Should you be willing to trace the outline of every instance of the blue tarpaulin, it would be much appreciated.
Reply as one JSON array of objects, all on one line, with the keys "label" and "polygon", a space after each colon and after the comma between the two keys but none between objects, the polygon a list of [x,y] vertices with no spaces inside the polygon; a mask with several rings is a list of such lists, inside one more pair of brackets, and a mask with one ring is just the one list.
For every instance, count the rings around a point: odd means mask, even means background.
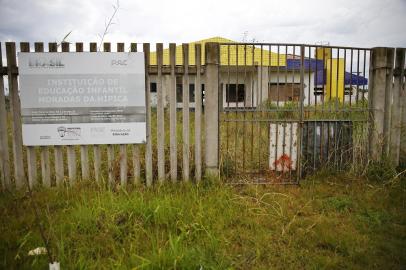
[{"label": "blue tarpaulin", "polygon": [[[355,85],[353,86],[367,85],[368,83],[368,79],[362,76],[356,75],[357,74],[352,74],[349,72],[345,72],[345,78],[344,76],[345,84],[346,85]],[[326,84],[326,72],[323,68],[323,70],[317,70],[317,72],[315,75],[315,81],[316,85],[322,85]]]},{"label": "blue tarpaulin", "polygon": [[[316,85],[322,85],[326,84],[326,72],[324,69],[324,65],[323,60],[311,59],[304,59],[304,67],[305,71],[311,71],[316,72],[315,77],[315,81]],[[344,77],[345,81],[345,85],[355,85],[353,86],[362,85],[368,85],[368,79],[362,76],[356,75],[349,72],[345,72],[345,76]],[[301,64],[301,59],[287,59],[287,63],[286,70],[300,70]],[[280,68],[283,69],[285,68]]]}]

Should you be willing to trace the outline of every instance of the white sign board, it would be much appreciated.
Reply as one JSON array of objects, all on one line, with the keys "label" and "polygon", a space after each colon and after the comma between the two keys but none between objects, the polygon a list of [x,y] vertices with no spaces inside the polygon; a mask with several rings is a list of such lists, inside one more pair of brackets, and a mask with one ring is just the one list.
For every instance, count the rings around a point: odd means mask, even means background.
[{"label": "white sign board", "polygon": [[296,170],[297,160],[298,156],[297,154],[298,132],[298,123],[270,123],[270,149],[269,164],[270,170],[284,172],[292,171]]},{"label": "white sign board", "polygon": [[120,144],[141,143],[145,142],[146,134],[145,109],[145,78],[144,53],[106,53],[18,53],[23,138],[23,145],[66,145],[89,144]]}]

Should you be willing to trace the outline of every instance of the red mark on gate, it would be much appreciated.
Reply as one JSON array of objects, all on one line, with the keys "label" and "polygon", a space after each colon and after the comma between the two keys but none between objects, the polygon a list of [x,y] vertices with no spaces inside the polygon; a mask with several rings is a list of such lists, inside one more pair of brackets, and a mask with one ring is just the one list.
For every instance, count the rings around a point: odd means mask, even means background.
[{"label": "red mark on gate", "polygon": [[284,171],[286,167],[286,169],[291,170],[292,168],[293,163],[291,159],[287,154],[284,154],[281,156],[274,162],[275,168],[276,170],[278,165],[281,165],[281,170]]}]

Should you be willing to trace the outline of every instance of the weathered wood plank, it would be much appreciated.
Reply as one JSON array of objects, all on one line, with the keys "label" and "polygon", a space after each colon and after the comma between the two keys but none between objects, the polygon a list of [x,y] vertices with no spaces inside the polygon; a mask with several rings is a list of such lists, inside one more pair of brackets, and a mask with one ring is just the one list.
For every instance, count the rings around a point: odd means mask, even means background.
[{"label": "weathered wood plank", "polygon": [[120,180],[121,186],[126,186],[127,184],[127,174],[128,170],[127,163],[127,145],[123,144],[121,144],[120,147]]},{"label": "weathered wood plank", "polygon": [[[141,170],[140,163],[140,146],[136,144],[134,144],[133,146],[132,144],[133,154],[133,175],[134,185],[138,185],[141,183],[140,174]],[[137,43],[131,43],[130,47],[130,51],[133,52],[137,52]]]},{"label": "weathered wood plank", "polygon": [[76,154],[75,147],[73,146],[68,146],[67,149],[67,155],[68,169],[68,173],[70,184],[71,185],[72,185],[76,182],[77,178],[77,173],[76,158]]},{"label": "weathered wood plank", "polygon": [[202,100],[201,77],[200,73],[201,67],[201,45],[196,43],[195,48],[195,60],[197,72],[195,83],[195,178],[198,183],[201,179],[202,174],[202,170],[201,163],[202,165],[201,150],[201,130]]},{"label": "weathered wood plank", "polygon": [[183,120],[182,122],[183,126],[183,181],[189,181],[189,162],[190,164],[189,157],[190,159],[189,150],[189,142],[190,144],[189,135],[189,76],[188,72],[189,58],[189,46],[186,42],[182,44],[183,58],[183,63],[185,72],[183,76],[182,106]]},{"label": "weathered wood plank", "polygon": [[171,85],[169,91],[169,98],[170,132],[170,173],[172,182],[177,182],[177,136],[176,127],[177,123],[176,114],[176,77],[175,73],[176,57],[176,44],[172,42],[169,46],[170,54],[171,79]]},{"label": "weathered wood plank", "polygon": [[[69,181],[70,185],[72,185],[76,182],[77,178],[77,171],[76,158],[76,154],[75,147],[71,145],[70,145],[68,146],[67,147],[67,155],[68,169],[68,173]],[[70,43],[66,42],[62,42],[62,52],[69,52],[70,50]]]},{"label": "weathered wood plank", "polygon": [[117,52],[124,52],[124,48],[125,44],[123,43],[117,43]]},{"label": "weathered wood plank", "polygon": [[158,181],[161,183],[165,181],[165,142],[164,119],[164,97],[162,83],[162,76],[163,54],[163,43],[156,43],[157,57],[158,72],[157,79],[157,145],[158,167]]},{"label": "weathered wood plank", "polygon": [[137,52],[137,43],[131,43],[130,48],[131,52]]},{"label": "weathered wood plank", "polygon": [[[127,175],[128,171],[127,162],[127,145],[120,144],[120,181],[122,186],[128,185],[127,184],[127,180],[128,176]],[[117,43],[117,52],[124,52],[124,43]]]},{"label": "weathered wood plank", "polygon": [[11,71],[12,69],[17,67],[16,56],[16,50],[14,42],[6,42],[6,51],[7,63],[9,70],[8,76],[10,105],[12,120],[12,131],[13,151],[14,173],[16,188],[22,188],[24,184],[25,174],[24,170],[23,153],[22,136],[21,117],[21,113],[20,100],[18,90],[18,84],[17,75],[12,74]]},{"label": "weathered wood plank", "polygon": [[41,153],[40,151],[41,161],[41,169],[43,185],[46,187],[51,187],[51,172],[50,165],[49,152],[47,147],[41,147]]},{"label": "weathered wood plank", "polygon": [[[86,180],[90,178],[89,159],[89,149],[87,145],[80,145],[80,149],[81,165],[81,171],[82,179],[84,179]],[[83,52],[83,44],[82,42],[78,42],[75,44],[76,48],[76,52]]]},{"label": "weathered wood plank", "polygon": [[36,151],[35,147],[27,147],[26,151],[27,153],[27,159],[28,169],[27,167],[28,174],[28,178],[29,184],[31,188],[36,185],[38,184],[37,179],[38,179],[37,170],[37,162]]},{"label": "weathered wood plank", "polygon": [[[56,185],[58,186],[62,184],[64,180],[64,170],[63,151],[63,147],[61,146],[54,146],[55,166],[55,173]],[[49,50],[49,52],[57,52],[57,43],[50,43],[48,44]]]},{"label": "weathered wood plank", "polygon": [[133,150],[133,160],[134,180],[134,184],[137,185],[141,184],[140,174],[141,170],[140,165],[140,150],[138,145],[134,145]]},{"label": "weathered wood plank", "polygon": [[[146,151],[145,156],[146,154],[145,160],[146,166],[145,171],[146,169],[146,183],[148,187],[152,186],[153,182],[152,171],[152,148],[151,125],[151,108],[150,89],[149,82],[150,84],[149,76],[147,72],[145,75],[145,81],[146,115]],[[149,65],[150,61],[149,62],[150,56],[150,43],[143,43],[143,49],[145,60],[145,70],[148,70]]]},{"label": "weathered wood plank", "polygon": [[[108,144],[110,145],[107,145],[108,166],[108,178],[109,186],[112,187],[113,187],[115,183],[114,174],[114,145]],[[103,48],[104,52],[111,52],[111,43],[106,42],[104,43],[103,44]]]},{"label": "weathered wood plank", "polygon": [[[44,186],[49,187],[51,186],[51,173],[49,156],[49,152],[48,147],[44,146],[40,146],[40,151],[41,169],[42,183]],[[44,52],[44,43],[42,42],[35,42],[34,44],[35,52]]]},{"label": "weathered wood plank", "polygon": [[[93,145],[93,150],[94,168],[94,176],[97,183],[100,183],[101,179],[101,158],[102,160],[101,147],[98,145]],[[90,45],[90,52],[97,52],[97,43],[95,42],[91,42]]]},{"label": "weathered wood plank", "polygon": [[108,175],[108,183],[110,187],[114,187],[115,182],[114,175],[114,145],[107,145],[107,159],[108,165],[107,163]]},{"label": "weathered wood plank", "polygon": [[[4,87],[4,83],[3,76],[0,76],[0,176],[2,183],[2,187],[7,190],[11,189],[11,182],[10,163],[10,159],[8,145],[8,133],[7,114],[5,100]],[[2,55],[2,45],[0,41],[0,56]],[[2,66],[2,57],[0,57],[0,67]]]},{"label": "weathered wood plank", "polygon": [[[28,184],[29,182],[30,187],[36,186],[38,177],[37,172],[37,164],[36,151],[35,147],[31,146],[27,146],[26,148],[27,160]],[[29,42],[21,42],[20,45],[20,51],[23,52],[30,52],[30,46]]]}]

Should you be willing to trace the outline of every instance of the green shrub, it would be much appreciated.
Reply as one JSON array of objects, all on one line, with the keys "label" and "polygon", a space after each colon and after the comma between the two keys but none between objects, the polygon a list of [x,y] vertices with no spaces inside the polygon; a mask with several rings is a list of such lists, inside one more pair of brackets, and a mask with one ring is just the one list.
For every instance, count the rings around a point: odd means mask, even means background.
[{"label": "green shrub", "polygon": [[392,164],[387,160],[382,160],[384,161],[370,161],[367,166],[366,173],[368,180],[378,183],[382,183],[387,181],[394,177],[396,174],[396,170]]}]

